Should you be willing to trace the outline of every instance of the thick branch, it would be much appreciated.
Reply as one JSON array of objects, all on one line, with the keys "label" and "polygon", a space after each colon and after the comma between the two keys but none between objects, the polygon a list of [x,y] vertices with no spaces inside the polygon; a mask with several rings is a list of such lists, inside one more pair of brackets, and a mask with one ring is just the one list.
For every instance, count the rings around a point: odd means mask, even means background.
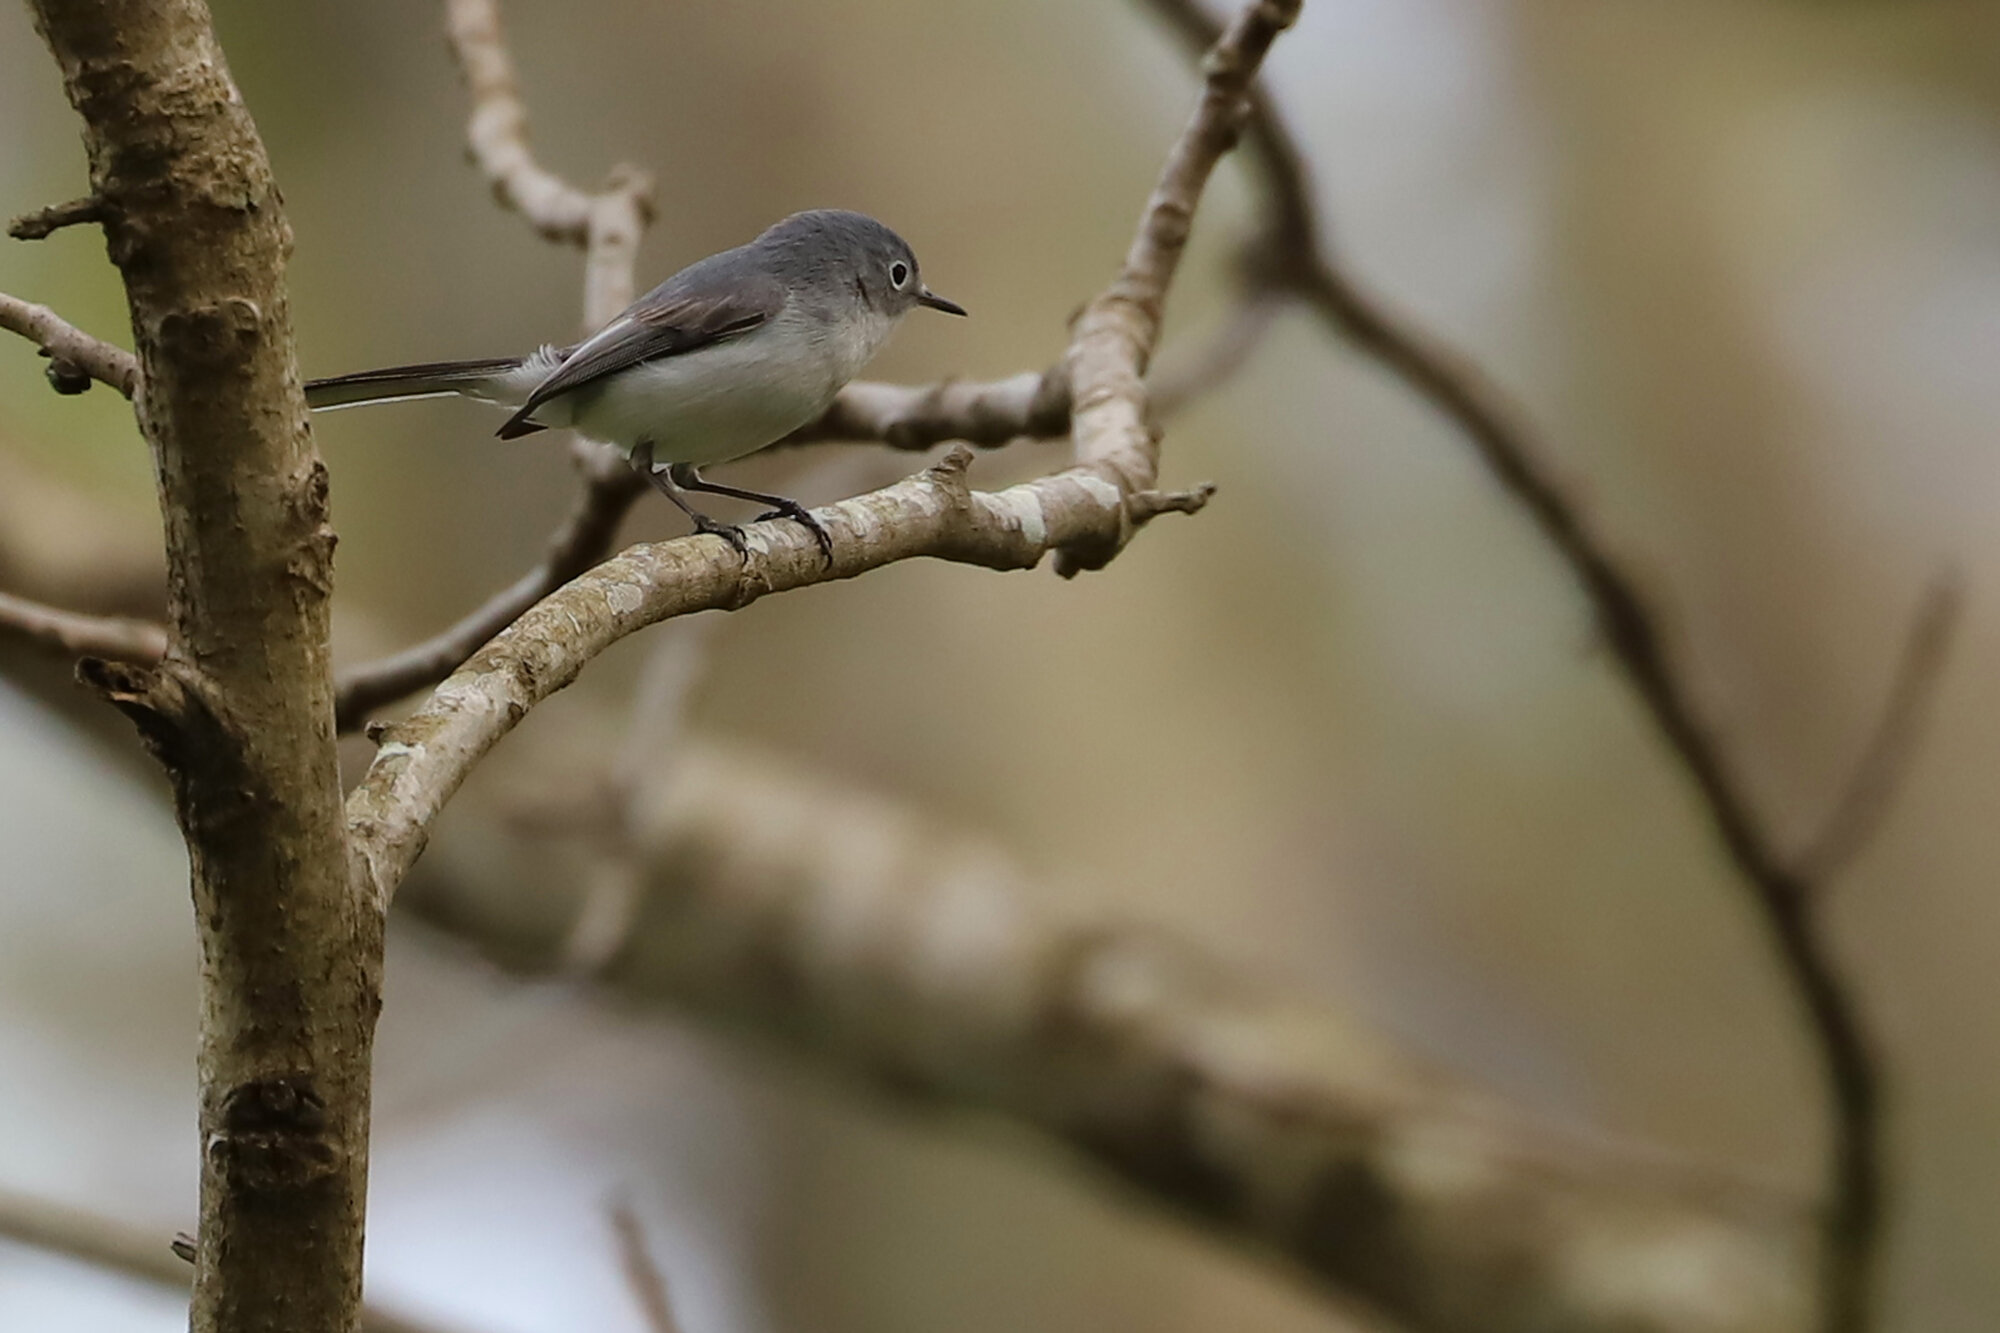
[{"label": "thick branch", "polygon": [[399,904],[526,974],[568,973],[590,959],[589,980],[619,1002],[686,1007],[807,1050],[898,1095],[995,1111],[1093,1159],[1154,1204],[1194,1217],[1222,1236],[1282,1255],[1340,1299],[1369,1301],[1416,1333],[1802,1333],[1809,1323],[1810,1230],[1797,1206],[1683,1163],[1539,1127],[1412,1063],[1338,1017],[1287,998],[1160,932],[1038,914],[1030,904],[1074,898],[1034,886],[1015,862],[978,840],[932,826],[902,807],[731,749],[684,741],[673,769],[636,808],[619,846],[586,835],[577,848],[627,858],[636,892],[613,913],[623,930],[603,939],[596,878],[490,828],[441,850]]},{"label": "thick branch", "polygon": [[332,717],[327,624],[333,535],[326,522],[327,476],[312,448],[294,355],[283,268],[291,237],[267,158],[199,0],[35,0],[34,11],[80,117],[110,254],[125,282],[139,368],[138,423],[154,454],[167,540],[172,648],[157,670],[101,667],[93,677],[167,763],[191,862],[201,960],[201,1222],[192,1324],[197,1333],[352,1329],[359,1313],[371,1039],[379,994],[380,918],[350,893]]},{"label": "thick branch", "polygon": [[51,361],[50,374],[59,389],[73,393],[78,386],[74,380],[57,378],[67,371],[110,386],[126,397],[133,397],[139,378],[139,362],[130,353],[85,333],[61,319],[52,309],[0,293],[0,327],[33,341]]}]

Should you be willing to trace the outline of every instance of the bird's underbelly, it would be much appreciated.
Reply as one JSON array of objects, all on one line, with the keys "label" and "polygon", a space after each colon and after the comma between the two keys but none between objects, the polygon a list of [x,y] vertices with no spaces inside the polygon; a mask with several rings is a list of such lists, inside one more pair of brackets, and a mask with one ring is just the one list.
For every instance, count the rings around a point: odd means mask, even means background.
[{"label": "bird's underbelly", "polygon": [[708,465],[742,457],[767,445],[816,417],[831,401],[851,371],[823,355],[776,355],[761,339],[751,338],[714,345],[686,355],[664,357],[630,367],[547,404],[535,417],[552,425],[569,425],[591,437],[620,446],[628,452],[642,442],[650,442],[656,461]]}]

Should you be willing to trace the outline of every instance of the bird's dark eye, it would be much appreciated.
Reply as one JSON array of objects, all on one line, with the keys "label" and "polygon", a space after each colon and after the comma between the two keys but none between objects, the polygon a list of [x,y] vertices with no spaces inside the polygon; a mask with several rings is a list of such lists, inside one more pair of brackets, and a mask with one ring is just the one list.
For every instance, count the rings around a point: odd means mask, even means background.
[{"label": "bird's dark eye", "polygon": [[890,266],[889,273],[892,286],[898,289],[903,288],[909,279],[910,273],[909,266],[897,260]]}]

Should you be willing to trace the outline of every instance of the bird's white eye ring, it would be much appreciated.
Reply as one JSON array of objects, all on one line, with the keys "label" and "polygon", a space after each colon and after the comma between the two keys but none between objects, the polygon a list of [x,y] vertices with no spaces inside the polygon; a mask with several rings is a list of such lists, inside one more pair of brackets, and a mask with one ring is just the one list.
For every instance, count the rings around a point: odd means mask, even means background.
[{"label": "bird's white eye ring", "polygon": [[893,288],[902,289],[909,279],[910,273],[909,267],[900,261],[896,261],[890,266],[889,274]]}]

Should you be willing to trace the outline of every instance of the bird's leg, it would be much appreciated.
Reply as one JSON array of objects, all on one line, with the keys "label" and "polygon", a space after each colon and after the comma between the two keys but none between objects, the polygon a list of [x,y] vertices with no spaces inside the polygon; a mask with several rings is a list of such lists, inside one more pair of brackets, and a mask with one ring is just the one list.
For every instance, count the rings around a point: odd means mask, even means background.
[{"label": "bird's leg", "polygon": [[812,533],[829,564],[833,562],[833,547],[830,535],[821,523],[801,504],[788,498],[708,481],[703,478],[692,464],[673,464],[668,470],[673,482],[682,490],[717,494],[772,506],[770,511],[760,516],[760,520],[782,517],[798,522]]},{"label": "bird's leg", "polygon": [[644,441],[633,448],[629,462],[655,488],[688,516],[698,532],[720,536],[742,557],[747,559],[748,545],[740,527],[715,520],[692,507],[671,474],[674,469],[657,465],[653,462],[653,447],[650,441]]}]

